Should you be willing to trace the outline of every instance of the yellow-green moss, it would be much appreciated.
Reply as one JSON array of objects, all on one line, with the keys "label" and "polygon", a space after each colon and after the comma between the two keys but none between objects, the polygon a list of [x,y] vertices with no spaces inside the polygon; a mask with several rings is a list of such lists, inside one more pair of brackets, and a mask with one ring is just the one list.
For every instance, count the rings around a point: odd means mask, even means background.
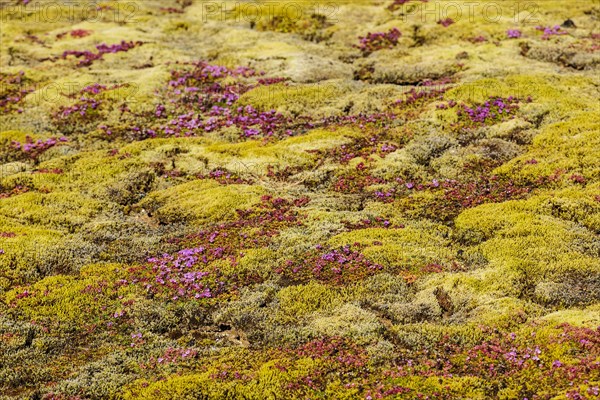
[{"label": "yellow-green moss", "polygon": [[276,318],[282,322],[293,322],[315,311],[331,309],[340,303],[343,299],[343,295],[337,291],[315,282],[312,282],[306,285],[292,286],[285,288],[278,292],[277,297],[279,304],[279,309]]},{"label": "yellow-green moss", "polygon": [[446,227],[433,225],[424,228],[409,226],[404,228],[388,229],[381,228],[373,229],[364,229],[340,234],[330,239],[329,243],[335,246],[350,245],[357,243],[367,246],[362,252],[371,260],[386,267],[407,270],[414,270],[427,264],[444,262],[452,258],[453,254],[450,242],[445,236],[449,233]]},{"label": "yellow-green moss", "polygon": [[258,87],[246,93],[240,97],[239,101],[241,105],[250,105],[260,110],[265,111],[274,109],[280,112],[289,112],[295,114],[305,114],[309,110],[313,110],[322,105],[335,102],[339,96],[348,91],[349,86],[341,81],[325,81],[317,83],[293,86],[284,84],[271,85]]},{"label": "yellow-green moss", "polygon": [[[81,277],[59,275],[44,278],[26,289],[32,295],[17,300],[16,296],[22,293],[24,289],[16,289],[6,293],[3,300],[7,304],[16,304],[20,311],[33,320],[45,321],[47,323],[76,325],[80,326],[91,322],[102,312],[101,305],[109,306],[113,303],[113,307],[118,306],[115,301],[116,297],[112,299],[104,295],[95,294],[93,290],[85,292],[86,287],[98,285],[102,281],[118,279],[119,274],[115,271],[119,265],[90,265],[81,271]],[[121,290],[121,294],[125,294],[127,290]]]},{"label": "yellow-green moss", "polygon": [[201,224],[213,221],[223,221],[235,217],[235,211],[239,209],[245,209],[258,202],[265,191],[257,185],[221,185],[217,182],[200,180],[178,185],[164,190],[153,192],[138,205],[149,210],[162,222],[167,223],[187,222],[195,224]]}]

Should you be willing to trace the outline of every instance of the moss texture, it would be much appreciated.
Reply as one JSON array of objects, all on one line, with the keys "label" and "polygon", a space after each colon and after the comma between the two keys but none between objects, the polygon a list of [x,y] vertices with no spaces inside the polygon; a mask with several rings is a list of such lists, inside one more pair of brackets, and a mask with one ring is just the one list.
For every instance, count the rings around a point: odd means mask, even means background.
[{"label": "moss texture", "polygon": [[596,0],[492,1],[409,0],[316,2],[88,1],[10,0],[0,7],[0,399],[111,399],[594,399],[600,394],[600,58],[600,6]]}]

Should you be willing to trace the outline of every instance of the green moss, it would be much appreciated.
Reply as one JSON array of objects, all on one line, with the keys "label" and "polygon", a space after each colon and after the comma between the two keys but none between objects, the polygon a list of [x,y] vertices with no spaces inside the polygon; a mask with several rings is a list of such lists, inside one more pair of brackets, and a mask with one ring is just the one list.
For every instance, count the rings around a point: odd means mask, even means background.
[{"label": "green moss", "polygon": [[312,282],[306,285],[292,286],[285,288],[278,292],[277,297],[279,304],[277,319],[283,322],[293,322],[309,314],[317,311],[330,309],[340,304],[343,298],[342,294],[319,283]]},{"label": "green moss", "polygon": [[[275,359],[266,362],[259,357],[254,366],[253,378],[243,383],[227,380],[215,379],[214,374],[219,371],[210,364],[207,372],[181,376],[171,375],[165,380],[144,385],[142,380],[130,386],[124,394],[123,398],[128,400],[139,399],[166,399],[189,400],[201,398],[210,399],[218,399],[226,397],[254,399],[270,399],[274,400],[289,395],[285,388],[286,384],[309,374],[314,368],[318,368],[319,362],[307,357],[295,360],[293,368],[285,371],[277,367],[278,363],[286,361]],[[254,356],[253,354],[232,352],[229,356],[225,355],[218,361],[232,365],[239,364],[239,360]]]},{"label": "green moss", "polygon": [[539,104],[552,113],[553,120],[566,116],[570,113],[584,110],[591,104],[595,103],[593,99],[595,95],[591,87],[594,81],[589,78],[569,76],[560,76],[540,73],[533,75],[528,74],[508,75],[502,80],[491,78],[483,79],[461,85],[447,92],[444,98],[469,103],[483,103],[491,96],[500,96],[505,97],[512,96],[524,99],[531,96],[534,105]]},{"label": "green moss", "polygon": [[244,257],[241,258],[235,269],[235,273],[246,274],[250,276],[259,276],[265,280],[269,279],[273,273],[273,265],[277,257],[277,253],[270,249],[249,249],[244,251]]},{"label": "green moss", "polygon": [[314,111],[318,110],[319,107],[336,102],[337,98],[348,92],[350,87],[342,81],[325,81],[312,84],[297,85],[293,86],[285,84],[281,84],[257,87],[241,96],[239,100],[240,105],[250,105],[257,109],[264,111],[275,110],[282,112],[290,113],[294,115],[305,115],[309,112],[314,115]]},{"label": "green moss", "polygon": [[27,291],[32,295],[18,299],[17,295],[23,294],[23,289],[15,289],[6,293],[3,300],[7,304],[16,304],[19,310],[31,319],[58,326],[65,324],[62,328],[78,326],[94,322],[103,312],[100,307],[116,307],[115,301],[103,295],[99,295],[92,291],[85,291],[89,286],[97,286],[101,281],[114,280],[118,275],[114,270],[119,266],[113,265],[90,265],[81,271],[81,277],[59,275],[45,278],[28,287]]},{"label": "green moss", "polygon": [[265,190],[255,185],[222,185],[213,181],[198,180],[186,183],[164,190],[153,192],[138,205],[147,209],[162,223],[187,222],[193,224],[201,224],[213,221],[222,221],[233,218],[236,210],[248,208],[259,201],[261,195],[265,194]]},{"label": "green moss", "polygon": [[586,178],[596,180],[600,178],[600,166],[597,161],[600,157],[600,118],[597,113],[589,112],[583,112],[572,115],[568,120],[547,125],[535,137],[532,145],[527,152],[498,168],[495,172],[508,174],[514,177],[533,181],[540,177],[552,175],[559,171],[568,176],[574,173],[581,174]]},{"label": "green moss", "polygon": [[355,340],[359,343],[374,342],[378,339],[383,327],[376,316],[372,313],[361,308],[351,303],[347,303],[329,312],[314,316],[307,328],[311,335],[315,337],[319,337],[323,336],[328,337],[349,337]]},{"label": "green moss", "polygon": [[430,263],[442,263],[447,262],[455,255],[450,246],[450,242],[447,238],[448,232],[447,227],[432,225],[426,227],[410,226],[394,229],[366,229],[340,234],[330,239],[329,243],[334,246],[341,246],[356,243],[366,246],[362,253],[374,262],[382,265],[390,271],[404,270],[413,272]]},{"label": "green moss", "polygon": [[536,198],[525,201],[513,201],[497,204],[487,204],[463,212],[456,220],[456,228],[471,231],[473,235],[489,239],[478,246],[482,253],[489,261],[491,266],[502,268],[515,282],[514,288],[517,295],[523,295],[532,289],[532,285],[544,279],[570,272],[595,271],[600,266],[594,244],[594,234],[581,228],[575,224],[546,215],[535,214]]},{"label": "green moss", "polygon": [[574,326],[582,326],[592,328],[597,327],[600,320],[600,310],[597,304],[583,309],[576,309],[562,310],[550,313],[544,316],[542,319],[551,323],[556,324],[567,323]]},{"label": "green moss", "polygon": [[10,218],[13,218],[22,223],[37,225],[42,225],[52,228],[60,228],[72,232],[96,215],[103,209],[103,203],[97,200],[91,199],[81,195],[77,195],[67,192],[53,192],[49,193],[30,192],[8,198],[0,201],[0,215]]}]

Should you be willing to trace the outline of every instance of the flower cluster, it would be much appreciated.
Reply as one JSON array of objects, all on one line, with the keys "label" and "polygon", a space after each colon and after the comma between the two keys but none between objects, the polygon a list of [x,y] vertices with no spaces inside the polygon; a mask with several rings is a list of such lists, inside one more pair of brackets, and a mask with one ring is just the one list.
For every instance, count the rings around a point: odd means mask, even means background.
[{"label": "flower cluster", "polygon": [[519,104],[521,100],[510,95],[508,98],[496,97],[491,97],[482,104],[479,104],[472,107],[463,104],[461,108],[457,112],[459,119],[458,127],[471,128],[498,123],[509,118],[514,118],[519,108]]},{"label": "flower cluster", "polygon": [[156,368],[161,365],[167,366],[173,364],[177,364],[187,360],[190,360],[196,358],[198,354],[198,350],[191,348],[178,348],[168,347],[160,357],[156,358],[150,358],[149,362],[141,365],[142,369],[151,369]]},{"label": "flower cluster", "polygon": [[[376,217],[372,218],[364,219],[356,223],[347,221],[342,221],[346,229],[353,230],[372,228],[390,228],[393,226],[390,221],[382,217]],[[402,228],[405,226],[401,225],[398,227]]]},{"label": "flower cluster", "polygon": [[198,248],[186,249],[180,251],[174,255],[165,254],[159,257],[150,258],[148,262],[153,273],[154,277],[154,282],[148,282],[144,285],[148,292],[157,293],[173,293],[172,299],[176,300],[179,298],[193,298],[198,299],[211,297],[211,291],[204,279],[209,273],[198,269],[199,264],[207,265],[209,255],[202,246]]},{"label": "flower cluster", "polygon": [[522,32],[520,30],[516,29],[511,29],[507,30],[507,36],[508,38],[513,39],[519,38],[522,36]]},{"label": "flower cluster", "polygon": [[44,140],[41,139],[35,140],[29,136],[26,136],[26,141],[23,143],[16,141],[12,141],[12,147],[26,154],[30,158],[35,159],[44,152],[49,149],[55,146],[68,141],[66,137],[55,138],[51,138]]},{"label": "flower cluster", "polygon": [[[192,136],[229,127],[237,127],[242,138],[268,137],[276,135],[291,135],[294,121],[273,110],[260,111],[249,105],[242,107],[235,104],[241,95],[253,88],[283,82],[282,78],[259,78],[262,74],[246,67],[232,69],[222,66],[212,65],[202,61],[183,65],[192,67],[182,70],[176,69],[171,72],[171,78],[164,93],[166,102],[157,105],[152,117],[158,123],[153,127],[137,128],[140,137],[175,136]],[[247,82],[248,78],[255,78],[256,82],[252,83]]]},{"label": "flower cluster", "polygon": [[17,195],[28,192],[30,188],[25,186],[19,185],[17,185],[9,191],[5,192],[0,192],[0,199],[2,199]]},{"label": "flower cluster", "polygon": [[396,120],[396,115],[391,112],[383,112],[368,114],[363,113],[352,115],[333,116],[327,117],[308,125],[309,127],[348,126],[355,126],[361,129],[370,131],[372,130],[376,131],[387,128]]},{"label": "flower cluster", "polygon": [[248,210],[238,210],[238,218],[234,221],[220,224],[178,240],[177,245],[188,246],[174,254],[165,254],[150,258],[146,264],[129,269],[130,280],[120,281],[122,285],[134,285],[141,286],[150,293],[175,300],[212,298],[233,293],[239,287],[259,281],[259,277],[251,273],[245,274],[234,272],[225,273],[215,261],[226,262],[235,266],[244,255],[243,248],[267,247],[272,237],[277,235],[280,228],[288,226],[299,226],[301,222],[294,208],[305,206],[308,202],[307,197],[292,201],[263,195],[262,203]]},{"label": "flower cluster", "polygon": [[61,56],[62,59],[67,59],[68,56],[73,56],[76,58],[82,58],[76,66],[83,67],[92,65],[94,61],[101,60],[105,54],[121,52],[126,52],[135,47],[142,45],[144,43],[140,41],[135,42],[131,41],[128,42],[123,40],[121,43],[111,45],[101,44],[96,46],[97,52],[95,53],[90,51],[68,50],[64,52]]},{"label": "flower cluster", "polygon": [[63,39],[68,33],[71,37],[76,38],[82,38],[88,36],[92,34],[92,31],[83,29],[76,29],[69,32],[64,32],[56,35],[57,40],[58,39]]},{"label": "flower cluster", "polygon": [[437,198],[430,204],[425,205],[429,208],[432,217],[442,220],[447,219],[451,219],[461,211],[466,208],[471,208],[484,203],[502,202],[507,200],[523,198],[532,191],[533,187],[519,185],[511,180],[492,175],[492,176],[483,176],[471,181],[461,182],[454,180],[445,180],[440,185],[443,190],[443,196]]},{"label": "flower cluster", "polygon": [[[291,382],[287,384],[286,388],[290,393],[290,398],[312,398],[311,394],[322,391],[327,385],[333,374],[338,379],[346,380],[360,377],[365,374],[368,361],[368,356],[365,350],[348,339],[339,337],[328,337],[309,342],[296,349],[289,350],[290,363],[302,358],[310,358],[316,362],[318,366],[307,373],[297,377]],[[286,366],[279,366],[279,369],[287,370]]]},{"label": "flower cluster", "polygon": [[556,25],[553,27],[536,26],[536,30],[544,32],[543,33],[542,39],[544,40],[548,40],[552,37],[551,36],[561,35],[565,35],[569,32],[563,31],[559,25]]},{"label": "flower cluster", "polygon": [[447,17],[449,18],[442,19],[438,21],[437,20],[437,24],[441,25],[446,28],[447,27],[455,23],[455,21],[451,18]]},{"label": "flower cluster", "polygon": [[471,37],[467,39],[469,42],[474,44],[486,42],[489,40],[487,38],[481,35],[473,37]]},{"label": "flower cluster", "polygon": [[349,172],[342,174],[335,179],[332,184],[332,190],[342,193],[351,194],[363,194],[368,187],[375,185],[387,183],[384,179],[371,175],[365,170],[358,169],[358,172]]},{"label": "flower cluster", "polygon": [[[435,100],[442,100],[444,94],[447,90],[447,88],[443,88],[439,89],[435,88],[430,88],[423,90],[418,90],[414,88],[410,88],[412,89],[405,94],[403,99],[398,100],[393,104],[397,107],[401,109],[405,109],[409,108],[414,109],[419,108],[425,105],[430,101]],[[428,86],[430,85],[427,81],[424,86]],[[446,84],[446,81],[441,82]]]},{"label": "flower cluster", "polygon": [[34,90],[22,88],[25,81],[24,75],[24,71],[13,74],[0,74],[0,111],[3,113],[8,113],[13,111],[22,112],[22,108],[18,108],[18,104],[24,99],[25,95],[32,92]]},{"label": "flower cluster", "polygon": [[79,100],[79,102],[71,106],[61,106],[59,110],[53,115],[60,119],[64,119],[69,117],[75,113],[82,117],[86,116],[86,114],[90,113],[98,109],[102,102],[102,101],[94,98],[82,97]]},{"label": "flower cluster", "polygon": [[308,357],[315,359],[337,363],[346,366],[363,367],[367,361],[367,356],[363,349],[362,349],[351,341],[347,339],[339,337],[331,337],[333,338],[318,339],[307,343],[299,347],[295,352],[300,357]]},{"label": "flower cluster", "polygon": [[[294,282],[307,282],[315,279],[321,281],[336,284],[343,284],[360,280],[368,276],[373,275],[382,270],[382,266],[369,260],[357,250],[353,250],[353,246],[347,245],[337,249],[328,249],[324,246],[318,244],[315,248],[307,253],[301,262],[290,260],[276,270],[277,273]],[[355,248],[361,247],[355,244]]]},{"label": "flower cluster", "polygon": [[[114,102],[104,97],[105,92],[116,90],[127,85],[118,85],[108,86],[95,83],[85,87],[78,92],[67,96],[67,97],[77,100],[73,104],[66,106],[60,106],[52,115],[52,119],[57,128],[61,131],[70,133],[75,132],[87,132],[93,130],[90,126],[90,124],[95,127],[94,123],[98,120],[103,118],[103,114],[115,107]],[[110,128],[105,125],[101,125],[96,128],[103,130],[110,135]],[[119,109],[121,113],[126,111],[126,106],[120,104]]]},{"label": "flower cluster", "polygon": [[392,28],[387,32],[368,33],[365,37],[359,36],[359,44],[354,46],[357,48],[366,56],[378,50],[395,47],[398,43],[398,41],[401,36],[401,32],[396,28]]},{"label": "flower cluster", "polygon": [[[208,113],[208,117],[204,120],[198,115],[191,113],[179,115],[177,117],[170,120],[161,128],[166,136],[190,136],[194,135],[198,132],[209,132],[226,127],[234,126],[240,129],[242,133],[242,137],[248,138],[252,138],[260,136],[265,137],[269,137],[275,135],[283,129],[291,121],[280,114],[273,110],[261,112],[249,105],[247,106],[234,108],[213,106]],[[284,129],[282,134],[290,136],[294,133],[288,129]]]},{"label": "flower cluster", "polygon": [[[213,65],[203,61],[184,64],[183,65],[190,68],[172,70],[167,89],[170,102],[184,107],[188,110],[207,112],[215,105],[230,106],[238,99],[240,95],[251,89],[253,86],[239,81],[234,78],[245,78],[256,77],[262,74],[250,68],[240,67],[233,69],[217,65]],[[222,81],[227,78],[231,79],[227,84]]]},{"label": "flower cluster", "polygon": [[351,160],[357,157],[361,157],[368,159],[371,155],[376,154],[383,158],[388,154],[398,149],[399,145],[394,143],[387,142],[377,135],[367,137],[361,137],[353,139],[350,143],[337,146],[327,150],[318,151],[320,150],[309,151],[311,153],[316,154],[320,160],[324,161],[327,159],[343,164],[347,164]]}]

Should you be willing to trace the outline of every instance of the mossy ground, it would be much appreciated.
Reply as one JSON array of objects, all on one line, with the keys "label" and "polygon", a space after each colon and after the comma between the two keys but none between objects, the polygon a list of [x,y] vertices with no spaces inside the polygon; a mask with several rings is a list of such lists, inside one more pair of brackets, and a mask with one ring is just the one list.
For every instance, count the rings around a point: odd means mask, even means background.
[{"label": "mossy ground", "polygon": [[[425,398],[570,399],[596,398],[600,390],[600,64],[600,5],[597,0],[472,2],[443,0],[308,2],[105,1],[62,4],[44,0],[11,0],[0,5],[0,398],[5,399],[333,399]],[[395,27],[403,34],[395,41],[376,41]]]}]

